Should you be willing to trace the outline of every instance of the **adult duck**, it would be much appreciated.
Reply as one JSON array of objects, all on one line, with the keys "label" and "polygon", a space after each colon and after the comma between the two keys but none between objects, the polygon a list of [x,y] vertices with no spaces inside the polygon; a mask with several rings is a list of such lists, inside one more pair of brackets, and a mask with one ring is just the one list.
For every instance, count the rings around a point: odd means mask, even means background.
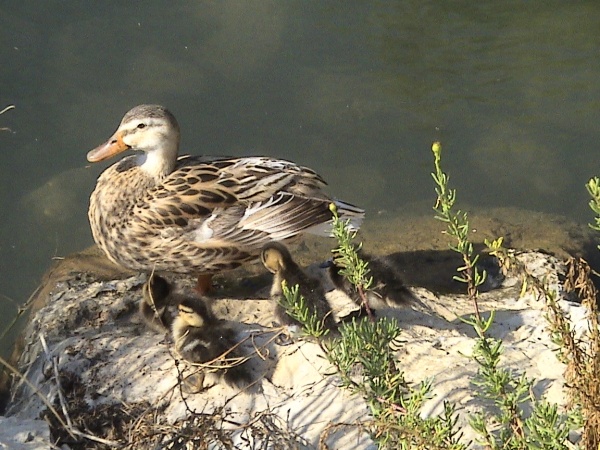
[{"label": "adult duck", "polygon": [[323,191],[326,183],[315,171],[289,161],[266,157],[245,157],[241,158],[194,156],[178,157],[180,138],[179,126],[172,112],[159,105],[139,105],[126,113],[116,131],[107,142],[90,151],[86,158],[91,162],[103,161],[126,150],[142,152],[125,157],[105,170],[100,176],[90,199],[89,219],[94,239],[110,260],[129,269],[149,272],[153,270],[208,275],[199,279],[199,290],[205,290],[211,274],[237,267],[246,262],[256,259],[267,242],[290,240],[303,232],[328,233],[332,215],[329,205],[334,201],[341,216],[350,219],[357,228],[364,214],[362,210],[346,203],[334,200]]}]

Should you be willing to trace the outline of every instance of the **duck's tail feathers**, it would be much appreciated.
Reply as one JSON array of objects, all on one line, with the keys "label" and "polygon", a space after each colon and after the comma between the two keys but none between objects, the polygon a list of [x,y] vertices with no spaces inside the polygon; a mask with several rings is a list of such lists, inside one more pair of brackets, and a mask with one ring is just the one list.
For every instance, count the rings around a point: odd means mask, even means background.
[{"label": "duck's tail feathers", "polygon": [[343,202],[344,201],[335,200],[334,203],[336,206],[339,217],[345,221],[349,221],[350,228],[354,231],[359,229],[361,225],[365,215],[365,211],[364,210],[349,203]]},{"label": "duck's tail feathers", "polygon": [[[338,200],[334,200],[333,203],[335,205],[337,212],[339,218],[348,223],[348,225],[351,231],[357,231],[360,227],[364,218],[365,213],[364,210],[349,203]],[[305,232],[311,234],[322,236],[332,236],[332,220],[308,228]]]}]

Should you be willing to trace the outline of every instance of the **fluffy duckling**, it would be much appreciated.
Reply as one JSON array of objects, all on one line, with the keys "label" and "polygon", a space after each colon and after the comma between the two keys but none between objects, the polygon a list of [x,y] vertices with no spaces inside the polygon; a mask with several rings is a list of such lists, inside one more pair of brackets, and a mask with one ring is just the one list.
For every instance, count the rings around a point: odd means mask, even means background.
[{"label": "fluffy duckling", "polygon": [[271,293],[271,298],[276,302],[275,313],[277,319],[281,325],[294,326],[302,326],[297,320],[289,316],[281,303],[283,298],[282,282],[285,281],[289,288],[299,284],[299,292],[304,298],[307,305],[312,313],[316,312],[317,316],[323,322],[325,329],[334,330],[336,326],[330,306],[326,299],[324,290],[319,280],[310,277],[296,264],[288,250],[284,245],[278,242],[272,242],[264,245],[261,255],[261,259],[265,267],[274,275]]},{"label": "fluffy duckling", "polygon": [[[414,299],[414,294],[404,284],[398,272],[386,258],[380,257],[374,257],[360,250],[359,255],[361,259],[368,263],[368,269],[373,279],[373,283],[368,293],[367,299],[369,302],[369,306],[380,307],[389,307],[396,308],[406,304]],[[335,264],[335,258],[330,262],[328,270],[329,276],[334,285],[343,292],[359,306],[363,307],[359,293],[346,277],[341,274],[341,267]]]},{"label": "fluffy duckling", "polygon": [[218,370],[216,374],[228,384],[238,388],[246,387],[251,381],[251,375],[248,369],[247,361],[240,364],[237,362],[245,356],[239,346],[239,341],[234,330],[215,317],[210,309],[203,299],[199,297],[184,297],[178,306],[178,313],[172,324],[172,334],[176,349],[182,358],[192,363],[207,363],[225,354],[226,362],[231,361],[231,366]]},{"label": "fluffy duckling", "polygon": [[148,280],[143,286],[143,298],[139,304],[139,312],[146,325],[150,328],[158,332],[163,332],[170,329],[176,313],[176,299],[174,298],[170,284],[163,278],[157,275],[152,274]]}]

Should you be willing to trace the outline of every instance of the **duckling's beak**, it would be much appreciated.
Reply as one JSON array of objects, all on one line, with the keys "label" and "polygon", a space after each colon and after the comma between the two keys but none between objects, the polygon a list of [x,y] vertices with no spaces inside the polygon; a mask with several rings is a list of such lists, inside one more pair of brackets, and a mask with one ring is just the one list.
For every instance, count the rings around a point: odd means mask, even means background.
[{"label": "duckling's beak", "polygon": [[121,131],[117,131],[106,143],[102,144],[89,152],[88,151],[87,158],[88,162],[98,162],[107,159],[120,153],[130,148],[128,145],[123,142],[123,136]]},{"label": "duckling's beak", "polygon": [[331,258],[323,262],[318,267],[323,269],[331,267],[335,265],[333,258]]}]

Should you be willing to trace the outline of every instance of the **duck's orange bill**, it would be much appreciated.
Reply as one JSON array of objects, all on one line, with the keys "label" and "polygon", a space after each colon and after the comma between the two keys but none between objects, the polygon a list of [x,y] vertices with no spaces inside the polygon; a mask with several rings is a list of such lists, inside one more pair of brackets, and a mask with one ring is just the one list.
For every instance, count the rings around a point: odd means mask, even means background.
[{"label": "duck's orange bill", "polygon": [[98,162],[107,159],[120,153],[130,148],[123,142],[122,138],[122,134],[120,132],[116,132],[106,143],[102,144],[94,149],[88,152],[87,157],[88,162]]}]

